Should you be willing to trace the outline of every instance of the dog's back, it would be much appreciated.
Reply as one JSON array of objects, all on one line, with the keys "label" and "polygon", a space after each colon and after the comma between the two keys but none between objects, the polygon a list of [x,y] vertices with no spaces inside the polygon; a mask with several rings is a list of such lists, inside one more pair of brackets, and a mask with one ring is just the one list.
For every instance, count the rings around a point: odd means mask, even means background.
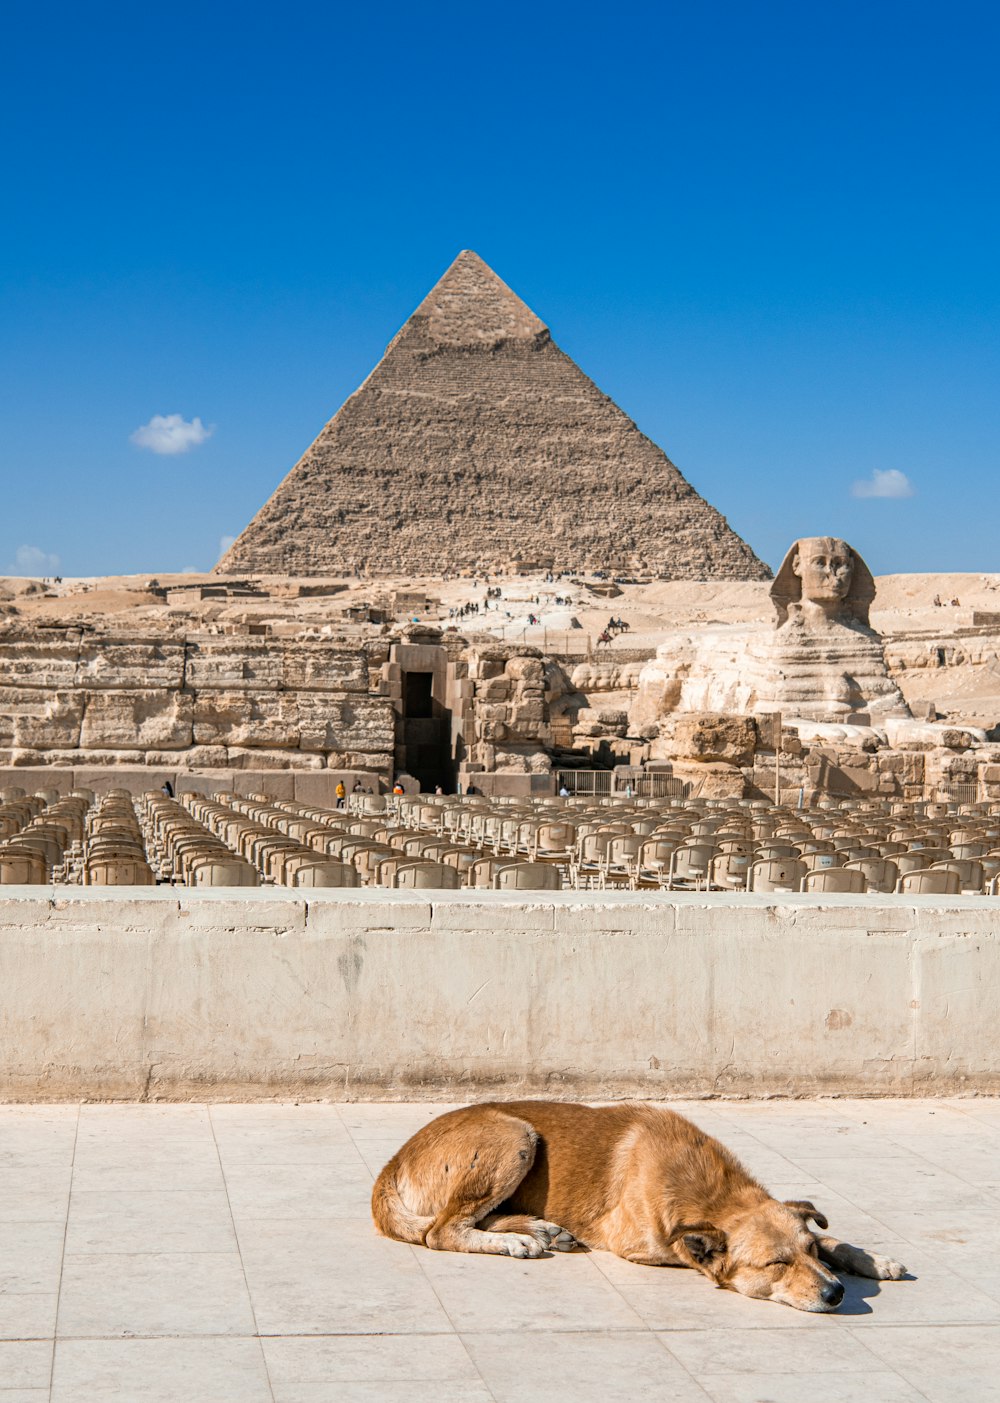
[{"label": "dog's back", "polygon": [[428,1195],[428,1175],[448,1162],[471,1163],[477,1154],[489,1152],[491,1123],[521,1124],[534,1132],[533,1164],[500,1207],[501,1211],[557,1221],[583,1241],[604,1235],[595,1232],[597,1225],[634,1199],[645,1202],[683,1184],[692,1173],[703,1184],[707,1169],[711,1177],[735,1164],[725,1150],[682,1117],[662,1107],[627,1102],[595,1107],[581,1104],[529,1100],[480,1104],[444,1114],[415,1134],[381,1172],[373,1197],[373,1214],[381,1232],[410,1242],[420,1242],[441,1206]]}]

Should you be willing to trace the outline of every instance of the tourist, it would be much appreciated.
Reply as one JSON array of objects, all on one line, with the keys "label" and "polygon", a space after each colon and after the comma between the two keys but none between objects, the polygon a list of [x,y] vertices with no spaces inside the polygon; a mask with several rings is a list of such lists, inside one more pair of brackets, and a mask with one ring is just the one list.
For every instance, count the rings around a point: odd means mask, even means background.
[{"label": "tourist", "polygon": [[393,785],[392,792],[395,795],[403,795],[405,791],[403,786],[398,778]]},{"label": "tourist", "polygon": [[161,787],[161,790],[166,797],[170,798],[174,798],[174,791],[171,782],[167,778]]},{"label": "tourist", "polygon": [[346,788],[342,780],[338,780],[337,784],[335,788],[336,804],[338,809],[343,808],[346,796]]},{"label": "tourist", "polygon": [[570,791],[564,781],[558,790],[559,797],[564,798],[570,797]]}]

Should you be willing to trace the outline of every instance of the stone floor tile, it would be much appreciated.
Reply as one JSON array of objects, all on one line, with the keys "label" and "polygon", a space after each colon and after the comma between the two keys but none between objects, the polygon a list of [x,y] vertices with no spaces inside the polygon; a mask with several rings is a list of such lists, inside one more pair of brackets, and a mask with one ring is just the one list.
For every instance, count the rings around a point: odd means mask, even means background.
[{"label": "stone floor tile", "polygon": [[865,1346],[860,1336],[856,1338],[844,1328],[813,1328],[794,1330],[773,1328],[677,1330],[662,1333],[660,1337],[667,1348],[692,1374],[700,1376],[704,1374],[797,1373],[804,1375],[815,1373],[867,1374],[884,1367],[880,1357]]},{"label": "stone floor tile", "polygon": [[235,1251],[236,1243],[227,1194],[221,1189],[212,1191],[158,1190],[105,1192],[89,1190],[73,1192],[66,1232],[66,1252],[71,1255],[102,1253],[202,1252],[221,1253]]},{"label": "stone floor tile", "polygon": [[49,1388],[45,1387],[44,1389],[27,1389],[15,1388],[10,1390],[4,1389],[0,1390],[0,1403],[49,1403],[50,1397]]},{"label": "stone floor tile", "polygon": [[209,1116],[215,1127],[224,1122],[244,1122],[250,1124],[317,1121],[321,1123],[330,1123],[339,1118],[341,1103],[318,1100],[311,1101],[216,1102],[207,1106]]},{"label": "stone floor tile", "polygon": [[58,1168],[0,1169],[0,1224],[52,1221],[65,1222],[68,1208],[72,1170],[69,1166]]},{"label": "stone floor tile", "polygon": [[482,1381],[389,1381],[353,1381],[336,1384],[334,1394],[329,1383],[296,1383],[277,1385],[273,1390],[274,1403],[493,1403],[493,1396]]},{"label": "stone floor tile", "polygon": [[821,1403],[925,1403],[925,1395],[893,1372],[878,1370],[874,1372],[854,1375],[832,1371],[827,1373],[810,1371],[806,1374],[800,1374],[699,1375],[697,1380],[702,1389],[714,1403],[804,1403],[811,1398]]},{"label": "stone floor tile", "polygon": [[914,1207],[939,1204],[943,1202],[972,1205],[982,1201],[982,1190],[961,1177],[923,1157],[907,1153],[905,1158],[865,1161],[828,1161],[823,1167],[815,1166],[818,1178],[857,1202],[858,1194],[863,1194],[873,1203],[891,1203]]},{"label": "stone floor tile", "polygon": [[505,1329],[531,1331],[643,1329],[641,1319],[585,1253],[555,1254],[545,1259],[525,1260],[490,1255],[437,1252],[415,1247],[419,1262],[457,1330],[464,1332],[488,1331],[502,1324]]},{"label": "stone floor tile", "polygon": [[33,1293],[13,1294],[0,1292],[0,1340],[22,1341],[51,1339],[55,1332],[58,1295],[54,1289],[48,1293]]},{"label": "stone floor tile", "polygon": [[[98,1173],[111,1175],[133,1173],[141,1175],[152,1172],[161,1177],[192,1171],[218,1172],[218,1153],[212,1137],[159,1137],[144,1131],[142,1135],[117,1137],[95,1136],[79,1140],[74,1165],[74,1188],[78,1175]],[[147,1186],[138,1182],[134,1187],[139,1188]]]},{"label": "stone floor tile", "polygon": [[224,1177],[217,1153],[179,1160],[151,1152],[135,1154],[110,1166],[74,1167],[72,1184],[74,1192],[136,1192],[157,1190],[216,1191],[224,1189]]},{"label": "stone floor tile", "polygon": [[259,1330],[264,1335],[379,1334],[390,1328],[393,1333],[453,1333],[453,1327],[415,1258],[413,1247],[378,1238],[368,1217],[362,1219],[318,1220],[242,1221],[237,1226],[241,1253]]},{"label": "stone floor tile", "polygon": [[248,1218],[273,1220],[310,1218],[369,1217],[372,1182],[360,1156],[354,1155],[350,1161],[337,1160],[326,1163],[306,1163],[294,1165],[241,1163],[225,1165],[225,1179],[233,1215],[237,1222]]},{"label": "stone floor tile", "polygon": [[650,1333],[582,1330],[564,1333],[552,1332],[541,1343],[536,1335],[506,1331],[463,1335],[464,1342],[497,1403],[547,1403],[554,1398],[572,1399],[576,1403],[662,1403],[704,1403],[704,1393],[674,1357]]},{"label": "stone floor tile", "polygon": [[456,1108],[456,1104],[358,1103],[339,1106],[339,1114],[342,1122],[356,1141],[373,1138],[377,1139],[398,1137],[396,1149],[421,1128],[448,1111]]},{"label": "stone floor tile", "polygon": [[110,1126],[117,1130],[123,1127],[149,1127],[154,1126],[165,1128],[188,1126],[207,1128],[210,1123],[210,1107],[204,1103],[149,1102],[139,1103],[91,1102],[80,1106],[80,1124],[82,1129],[98,1125]]},{"label": "stone floor tile", "polygon": [[1000,1208],[981,1196],[977,1203],[960,1205],[945,1199],[939,1204],[914,1208],[906,1205],[874,1204],[873,1210],[893,1238],[926,1244],[934,1249],[940,1246],[965,1247],[971,1252],[992,1254],[995,1259],[1000,1253]]},{"label": "stone floor tile", "polygon": [[69,1168],[72,1164],[77,1131],[77,1121],[75,1110],[73,1116],[13,1117],[2,1113],[10,1108],[0,1108],[0,1170],[45,1169]]},{"label": "stone floor tile", "polygon": [[934,1403],[974,1403],[978,1400],[991,1403],[1000,1398],[1000,1323],[975,1326],[954,1326],[916,1327],[903,1325],[872,1329],[858,1334],[868,1348]]},{"label": "stone floor tile", "polygon": [[359,1151],[345,1128],[336,1121],[325,1123],[313,1119],[302,1122],[279,1122],[252,1124],[243,1121],[223,1123],[215,1127],[217,1148],[225,1168],[245,1163],[254,1165],[343,1164],[357,1166]]},{"label": "stone floor tile", "polygon": [[390,1334],[374,1336],[265,1337],[261,1342],[273,1387],[295,1384],[364,1381],[401,1382],[405,1381],[478,1382],[479,1375],[462,1341],[455,1335]]},{"label": "stone floor tile", "polygon": [[[850,1322],[861,1328],[878,1327],[897,1323],[958,1324],[989,1323],[998,1319],[996,1299],[971,1281],[964,1279],[933,1261],[924,1260],[918,1251],[906,1262],[914,1279],[879,1282],[844,1276],[849,1293],[844,1303],[865,1301],[868,1308],[855,1310],[856,1319]],[[844,1306],[837,1315],[844,1316]]]},{"label": "stone floor tile", "polygon": [[0,1403],[7,1403],[2,1394],[9,1389],[48,1389],[52,1362],[52,1344],[48,1341],[2,1341],[0,1345]]},{"label": "stone floor tile", "polygon": [[[256,1339],[214,1338],[196,1339],[59,1340],[56,1348],[51,1403],[254,1403],[271,1403],[272,1398],[260,1344]],[[7,1403],[1,1392],[0,1403]]]},{"label": "stone floor tile", "polygon": [[235,1254],[184,1253],[104,1254],[68,1256],[64,1262],[58,1321],[59,1336],[190,1335],[253,1335],[254,1323],[239,1255]]},{"label": "stone floor tile", "polygon": [[11,1294],[37,1294],[57,1291],[63,1251],[64,1223],[57,1221],[5,1222],[0,1229],[0,1296]]}]

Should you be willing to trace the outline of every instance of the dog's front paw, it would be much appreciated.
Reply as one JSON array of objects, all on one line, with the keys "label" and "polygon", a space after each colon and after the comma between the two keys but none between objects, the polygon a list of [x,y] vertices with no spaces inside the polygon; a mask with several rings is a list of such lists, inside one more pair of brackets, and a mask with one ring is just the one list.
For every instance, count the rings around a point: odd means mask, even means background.
[{"label": "dog's front paw", "polygon": [[506,1233],[502,1235],[507,1255],[517,1258],[537,1258],[542,1256],[546,1249],[546,1244],[533,1235],[517,1233]]},{"label": "dog's front paw", "polygon": [[881,1280],[898,1280],[904,1277],[907,1273],[906,1267],[890,1258],[874,1254],[868,1254],[871,1270],[867,1273],[871,1278]]}]

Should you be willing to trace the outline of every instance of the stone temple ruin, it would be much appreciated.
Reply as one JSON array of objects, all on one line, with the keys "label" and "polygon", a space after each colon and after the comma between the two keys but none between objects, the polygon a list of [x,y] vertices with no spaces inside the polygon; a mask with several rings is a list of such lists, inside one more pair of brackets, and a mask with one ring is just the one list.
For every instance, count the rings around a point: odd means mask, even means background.
[{"label": "stone temple ruin", "polygon": [[462,252],[403,327],[371,374],[336,414],[216,567],[222,573],[424,575],[453,571],[493,572],[515,561],[541,569],[636,571],[670,579],[765,579],[771,573],[717,512],[694,491],[662,451],[555,345],[546,326],[472,251]]}]

